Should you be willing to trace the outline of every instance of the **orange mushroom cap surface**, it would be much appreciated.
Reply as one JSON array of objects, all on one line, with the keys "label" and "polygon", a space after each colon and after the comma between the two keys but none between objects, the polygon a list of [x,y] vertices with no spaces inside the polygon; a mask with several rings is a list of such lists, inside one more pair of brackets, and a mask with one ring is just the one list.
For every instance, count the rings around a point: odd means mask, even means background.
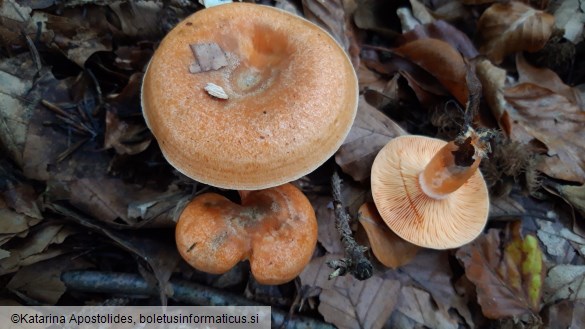
[{"label": "orange mushroom cap surface", "polygon": [[[175,168],[195,180],[218,187],[243,190],[262,189],[286,183],[308,174],[328,159],[339,147],[348,133],[357,112],[358,86],[356,75],[346,53],[327,32],[306,20],[275,8],[247,3],[232,3],[209,8],[197,12],[180,23],[164,38],[150,62],[144,77],[142,89],[142,104],[145,120],[156,138],[166,158]],[[197,59],[191,47],[199,48],[211,67],[192,74],[190,69]],[[208,91],[216,86],[222,89],[228,99],[221,99],[221,93]]]},{"label": "orange mushroom cap surface", "polygon": [[202,194],[191,201],[183,211],[177,224],[175,234],[177,246],[180,254],[190,265],[201,271],[217,274],[225,273],[242,260],[249,259],[252,273],[256,280],[263,284],[281,284],[294,279],[310,261],[317,241],[317,225],[315,213],[309,201],[301,191],[290,183],[273,188],[242,193],[242,204],[238,205],[220,195],[213,193]]},{"label": "orange mushroom cap surface", "polygon": [[[489,197],[487,187],[481,173],[476,170],[479,160],[469,166],[474,172],[459,188],[444,195],[429,196],[421,187],[421,175],[429,163],[449,143],[437,139],[421,136],[401,136],[392,140],[379,152],[372,166],[371,183],[373,199],[382,218],[391,229],[402,238],[414,244],[424,247],[436,249],[444,249],[455,248],[470,242],[478,236],[486,225],[489,209]],[[451,181],[446,178],[443,188],[451,188]],[[435,166],[428,166],[432,170]],[[445,149],[450,152],[449,146]]]}]

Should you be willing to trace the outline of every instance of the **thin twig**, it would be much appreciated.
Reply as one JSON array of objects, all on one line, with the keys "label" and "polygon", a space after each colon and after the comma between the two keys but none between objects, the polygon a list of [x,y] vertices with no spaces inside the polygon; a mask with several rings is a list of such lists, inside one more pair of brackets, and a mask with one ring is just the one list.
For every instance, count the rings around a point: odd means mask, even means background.
[{"label": "thin twig", "polygon": [[[122,295],[159,296],[159,292],[157,287],[147,282],[144,278],[136,274],[90,271],[69,271],[61,274],[61,280],[68,289],[89,292]],[[249,300],[243,297],[227,293],[213,288],[182,280],[170,280],[173,293],[172,299],[184,303],[192,305],[209,306],[263,306],[262,304]],[[272,326],[285,328],[306,329],[312,328],[319,329],[335,329],[332,325],[317,320],[302,316],[289,317],[287,312],[272,307]]]},{"label": "thin twig", "polygon": [[350,272],[357,280],[364,280],[370,278],[373,272],[373,267],[370,261],[364,254],[367,248],[357,244],[353,236],[349,223],[351,219],[350,215],[346,210],[341,200],[341,179],[335,171],[332,177],[332,189],[334,210],[336,219],[336,227],[341,237],[341,241],[345,249],[346,258],[327,262],[328,266],[335,270],[329,276],[330,279],[339,276],[343,276]]}]

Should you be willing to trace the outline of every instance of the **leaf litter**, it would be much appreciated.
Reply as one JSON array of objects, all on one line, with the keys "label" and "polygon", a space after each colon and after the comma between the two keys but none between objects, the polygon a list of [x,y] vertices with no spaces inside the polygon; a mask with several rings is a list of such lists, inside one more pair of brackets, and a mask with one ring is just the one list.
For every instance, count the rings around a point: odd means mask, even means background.
[{"label": "leaf litter", "polygon": [[[309,314],[340,328],[416,328],[503,327],[509,320],[518,327],[536,325],[582,327],[585,251],[583,185],[585,181],[583,86],[585,75],[581,5],[579,1],[533,3],[480,1],[413,1],[392,4],[381,0],[277,2],[279,6],[301,13],[330,32],[348,53],[359,76],[361,96],[355,124],[332,162],[299,181],[317,212],[320,241],[314,257],[297,282],[274,289],[242,289],[249,278],[245,265],[223,278],[196,272],[180,261],[173,244],[173,225],[185,202],[207,187],[187,179],[168,166],[141,117],[140,86],[143,72],[161,37],[179,20],[201,7],[184,1],[87,1],[2,2],[0,6],[0,199],[0,272],[7,283],[3,301],[25,304],[58,304],[64,299],[80,304],[99,302],[105,297],[69,291],[58,278],[69,269],[115,270],[138,273],[159,290],[159,296],[148,302],[166,304],[174,295],[169,283],[172,277],[189,278],[274,305],[300,300],[300,309],[291,305],[291,314]],[[445,137],[463,124],[464,111],[472,93],[467,79],[477,73],[483,97],[472,123],[480,129],[501,129],[502,135],[492,143],[496,151],[481,169],[491,182],[490,222],[477,240],[454,251],[417,250],[416,256],[405,254],[380,221],[366,221],[358,216],[361,204],[371,201],[369,182],[371,165],[378,151],[391,139],[409,133]],[[344,173],[343,202],[351,217],[350,228],[358,234],[367,226],[363,239],[369,259],[400,255],[386,267],[376,261],[372,278],[360,281],[348,275],[329,280],[328,260],[344,258],[327,183],[335,164]],[[546,67],[536,60],[558,39],[576,45],[574,57],[547,55],[557,64]],[[214,51],[208,67],[222,66],[212,61],[221,52]],[[409,17],[408,26],[401,26],[400,17]],[[568,74],[557,68],[570,67]]]}]

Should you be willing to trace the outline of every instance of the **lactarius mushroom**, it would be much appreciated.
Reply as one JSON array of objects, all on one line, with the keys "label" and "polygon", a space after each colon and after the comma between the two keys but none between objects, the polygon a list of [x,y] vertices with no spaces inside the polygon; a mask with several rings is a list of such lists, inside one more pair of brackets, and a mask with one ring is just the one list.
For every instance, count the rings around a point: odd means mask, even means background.
[{"label": "lactarius mushroom", "polygon": [[372,166],[371,180],[373,199],[381,216],[390,229],[402,238],[419,246],[436,249],[456,248],[473,240],[481,233],[487,221],[489,206],[489,199],[487,187],[478,167],[489,146],[477,132],[470,128],[465,134],[450,142],[422,136],[401,136],[392,140],[379,152]]},{"label": "lactarius mushroom", "polygon": [[303,193],[291,184],[284,185],[259,191],[241,192],[241,205],[236,204],[222,196],[214,193],[202,194],[190,202],[181,214],[176,229],[176,242],[181,256],[192,266],[201,271],[218,274],[226,272],[242,260],[249,259],[252,274],[259,283],[266,284],[281,284],[294,279],[310,261],[317,239],[317,225],[314,211],[310,203]]},{"label": "lactarius mushroom", "polygon": [[208,8],[197,12],[180,23],[164,38],[154,55],[145,74],[142,89],[142,106],[145,119],[166,158],[176,169],[195,180],[218,187],[242,190],[253,190],[277,186],[299,178],[311,172],[333,155],[349,132],[357,110],[358,86],[354,70],[345,52],[325,31],[306,20],[275,8],[247,3],[231,3]]}]

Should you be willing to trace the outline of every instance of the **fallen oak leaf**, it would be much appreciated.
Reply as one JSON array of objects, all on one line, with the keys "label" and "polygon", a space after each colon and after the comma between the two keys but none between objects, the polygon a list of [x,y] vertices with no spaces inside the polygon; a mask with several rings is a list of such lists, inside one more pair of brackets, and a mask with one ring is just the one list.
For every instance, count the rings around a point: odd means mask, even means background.
[{"label": "fallen oak leaf", "polygon": [[461,104],[467,104],[469,93],[466,82],[467,66],[461,54],[448,43],[444,41],[436,39],[418,39],[401,46],[392,50],[392,53],[396,54],[414,63],[429,73],[439,81],[451,94]]},{"label": "fallen oak leaf", "polygon": [[417,26],[412,30],[401,35],[398,42],[401,44],[405,44],[418,39],[425,39],[429,38],[442,40],[450,44],[455,49],[461,53],[466,58],[471,59],[476,57],[479,53],[467,35],[457,28],[442,20],[438,20],[433,22]]},{"label": "fallen oak leaf", "polygon": [[341,254],[329,254],[322,257],[314,258],[300,275],[302,284],[321,288],[319,311],[327,322],[333,323],[339,328],[369,328],[374,329],[381,328],[392,313],[399,298],[388,298],[398,295],[401,285],[399,280],[384,278],[378,275],[374,275],[367,280],[360,281],[349,275],[328,280],[328,276],[331,270],[327,265],[328,260],[343,258]]},{"label": "fallen oak leaf", "polygon": [[581,265],[566,265],[558,265],[551,268],[544,282],[545,289],[544,292],[544,301],[548,303],[564,299],[576,300],[581,299],[585,299],[585,266]]},{"label": "fallen oak leaf", "polygon": [[[433,301],[430,293],[424,290],[411,286],[403,287],[398,298],[399,302],[397,306],[396,311],[392,316],[390,327],[423,328],[456,329],[461,326],[456,319],[457,318],[446,311],[437,307]],[[393,323],[392,320],[405,321],[396,319],[398,317],[406,317],[410,322],[408,326],[399,325],[398,323]]]},{"label": "fallen oak leaf", "polygon": [[520,2],[514,1],[507,3],[496,3],[491,6],[483,13],[478,22],[478,29],[483,39],[483,45],[480,49],[480,52],[485,54],[496,64],[500,64],[505,56],[512,53],[522,51],[527,51],[532,52],[540,50],[546,43],[551,36],[554,24],[554,16],[542,11],[534,9]]},{"label": "fallen oak leaf", "polygon": [[385,266],[394,269],[406,264],[413,259],[421,248],[401,238],[388,227],[380,216],[374,204],[370,202],[364,204],[359,208],[358,219],[360,223],[366,232],[374,256]]},{"label": "fallen oak leaf", "polygon": [[359,97],[358,110],[355,120],[347,137],[338,151],[335,156],[336,163],[341,167],[343,171],[351,176],[354,180],[359,181],[365,180],[370,176],[371,166],[379,150],[391,139],[398,136],[407,134],[400,126],[382,113],[367,103],[363,95]]},{"label": "fallen oak leaf", "polygon": [[544,273],[544,266],[541,251],[536,238],[532,235],[521,237],[519,223],[515,223],[505,241],[506,245],[504,250],[500,250],[501,241],[497,230],[493,229],[483,236],[471,243],[459,249],[456,254],[457,258],[464,263],[466,276],[476,285],[478,301],[481,306],[483,314],[489,319],[499,319],[529,314],[536,317],[540,309],[540,303]]},{"label": "fallen oak leaf", "polygon": [[585,122],[585,112],[577,105],[562,95],[545,88],[529,83],[524,83],[505,89],[504,94],[506,101],[512,105],[515,110],[507,111],[512,125],[511,130],[511,138],[520,142],[526,142],[533,138],[543,143],[547,148],[547,156],[538,167],[539,170],[552,177],[574,182],[585,183],[585,144],[582,143],[583,129]]},{"label": "fallen oak leaf", "polygon": [[541,313],[543,317],[543,324],[545,328],[585,328],[585,317],[582,316],[585,314],[585,300],[562,300],[545,308]]}]

